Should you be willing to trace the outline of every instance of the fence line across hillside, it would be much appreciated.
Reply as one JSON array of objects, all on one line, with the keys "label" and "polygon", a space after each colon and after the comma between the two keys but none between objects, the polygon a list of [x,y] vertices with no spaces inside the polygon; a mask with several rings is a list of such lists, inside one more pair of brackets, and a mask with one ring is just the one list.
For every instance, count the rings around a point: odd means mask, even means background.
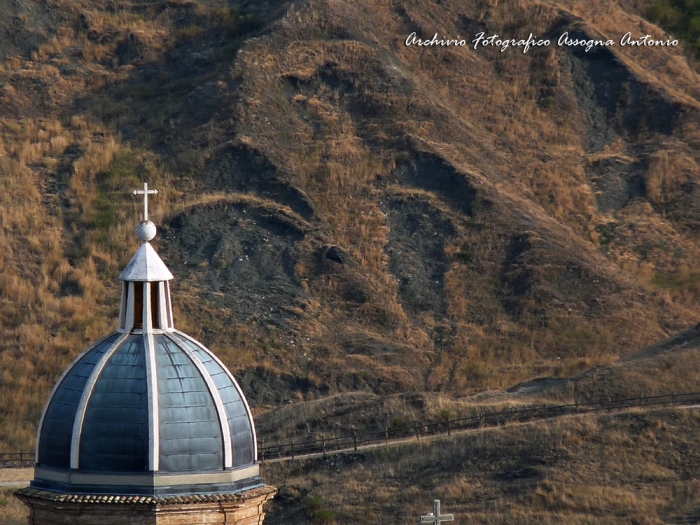
[{"label": "fence line across hillside", "polygon": [[[294,459],[301,456],[312,454],[325,454],[337,451],[356,450],[361,446],[387,444],[393,441],[415,438],[417,440],[424,436],[443,434],[450,435],[453,431],[493,427],[513,423],[520,423],[569,415],[638,407],[681,406],[700,404],[700,391],[691,393],[675,393],[653,396],[642,396],[620,399],[613,399],[591,402],[577,402],[569,404],[553,405],[545,404],[520,408],[511,407],[498,411],[482,412],[474,416],[454,419],[446,418],[431,422],[412,422],[397,428],[388,426],[383,430],[357,433],[357,431],[340,436],[303,441],[291,441],[266,445],[264,438],[259,445],[258,456],[261,461],[285,458]],[[30,467],[34,465],[34,453],[21,451],[10,453],[0,453],[0,468],[13,467]]]},{"label": "fence line across hillside", "polygon": [[360,433],[355,432],[341,436],[303,441],[292,441],[267,445],[262,441],[258,449],[260,461],[287,458],[294,459],[301,456],[312,454],[325,454],[337,451],[357,450],[361,446],[385,444],[395,441],[409,438],[418,440],[422,437],[441,434],[449,435],[454,431],[500,426],[510,423],[520,423],[569,415],[643,407],[675,406],[700,404],[700,392],[679,394],[675,393],[653,396],[640,396],[632,398],[615,399],[609,398],[603,401],[587,402],[577,402],[569,404],[553,405],[545,404],[523,408],[511,407],[500,411],[482,412],[475,416],[453,419],[448,418],[432,422],[413,422],[397,428],[387,427],[383,430]]}]

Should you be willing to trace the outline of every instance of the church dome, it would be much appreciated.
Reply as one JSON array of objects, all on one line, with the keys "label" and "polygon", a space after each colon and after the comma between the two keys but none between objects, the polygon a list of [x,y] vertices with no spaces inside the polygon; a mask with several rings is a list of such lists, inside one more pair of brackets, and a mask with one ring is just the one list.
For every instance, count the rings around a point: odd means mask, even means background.
[{"label": "church dome", "polygon": [[172,275],[148,242],[155,234],[155,227],[143,221],[136,230],[143,243],[121,275],[122,297],[118,329],[96,343],[77,358],[55,385],[42,415],[37,434],[35,478],[31,487],[59,492],[86,494],[163,495],[232,492],[263,486],[257,462],[255,429],[250,409],[236,380],[216,356],[199,342],[174,328],[169,285]]}]

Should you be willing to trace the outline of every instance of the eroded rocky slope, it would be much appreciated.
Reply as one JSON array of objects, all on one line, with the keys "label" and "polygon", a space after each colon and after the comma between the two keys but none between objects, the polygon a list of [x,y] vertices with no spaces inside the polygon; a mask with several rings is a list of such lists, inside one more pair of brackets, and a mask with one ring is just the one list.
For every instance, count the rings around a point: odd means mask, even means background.
[{"label": "eroded rocky slope", "polygon": [[174,273],[178,325],[210,345],[239,376],[257,408],[356,389],[382,394],[419,390],[464,394],[487,388],[508,386],[541,375],[567,376],[627,354],[697,322],[700,296],[697,187],[698,106],[697,75],[679,48],[598,48],[589,52],[553,45],[523,53],[515,49],[405,46],[408,34],[470,36],[478,32],[556,37],[565,31],[582,38],[619,37],[628,30],[663,33],[613,2],[597,15],[581,2],[354,2],[335,0],[237,5],[214,1],[118,2],[52,0],[32,14],[14,14],[28,24],[43,12],[33,45],[1,43],[2,231],[0,412],[21,426],[6,432],[6,447],[17,448],[29,442],[44,399],[63,368],[93,339],[112,327],[118,300],[116,277],[136,246],[131,232],[138,208],[128,192],[145,179],[160,190],[152,211],[162,229],[157,248]]}]

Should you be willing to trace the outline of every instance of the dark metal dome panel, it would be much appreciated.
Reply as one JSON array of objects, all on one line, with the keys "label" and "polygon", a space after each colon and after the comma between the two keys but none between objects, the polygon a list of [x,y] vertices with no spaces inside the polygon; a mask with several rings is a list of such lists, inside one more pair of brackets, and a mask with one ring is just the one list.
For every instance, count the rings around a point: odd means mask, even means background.
[{"label": "dark metal dome panel", "polygon": [[263,486],[256,458],[255,428],[248,404],[238,384],[222,362],[205,347],[187,335],[174,329],[169,282],[172,275],[148,242],[155,234],[155,225],[147,220],[147,197],[157,192],[144,185],[143,191],[134,192],[144,196],[144,219],[137,228],[137,237],[144,242],[120,278],[123,282],[118,329],[79,356],[56,384],[42,416],[37,434],[35,479],[30,483],[33,488],[71,494],[110,494],[115,496],[192,494],[237,492]]},{"label": "dark metal dome panel", "polygon": [[80,469],[86,471],[113,472],[140,472],[148,469],[148,446],[149,442],[148,417],[148,391],[143,336],[132,335],[118,348],[109,360],[97,381],[87,407],[80,444]]},{"label": "dark metal dome panel", "polygon": [[205,381],[198,369],[182,349],[167,337],[162,335],[156,335],[156,358],[159,398],[160,459],[159,470],[163,472],[177,472],[221,469],[223,464],[223,442],[219,420],[214,401]]},{"label": "dark metal dome panel", "polygon": [[236,387],[233,383],[228,373],[211,357],[210,353],[183,337],[174,335],[178,344],[187,346],[204,365],[214,382],[222,399],[226,412],[232,439],[233,457],[233,468],[254,463],[254,455],[253,434],[247,409]]},{"label": "dark metal dome panel", "polygon": [[39,452],[38,463],[42,466],[68,469],[70,465],[71,440],[77,409],[85,386],[95,366],[120,334],[113,333],[86,353],[68,372],[56,390],[46,411],[42,425],[39,440]]}]

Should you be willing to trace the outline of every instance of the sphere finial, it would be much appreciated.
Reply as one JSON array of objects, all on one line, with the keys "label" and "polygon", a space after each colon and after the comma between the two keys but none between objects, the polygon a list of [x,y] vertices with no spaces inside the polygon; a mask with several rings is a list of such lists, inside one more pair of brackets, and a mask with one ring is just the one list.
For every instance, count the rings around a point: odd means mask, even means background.
[{"label": "sphere finial", "polygon": [[134,190],[133,195],[143,195],[144,199],[144,211],[143,220],[136,226],[136,234],[139,239],[144,242],[148,242],[154,238],[156,234],[156,225],[148,219],[148,196],[149,194],[153,195],[158,193],[158,191],[154,189],[149,191],[147,183],[144,182],[143,190]]},{"label": "sphere finial", "polygon": [[137,226],[135,231],[138,239],[144,242],[151,241],[155,237],[156,233],[156,227],[154,223],[150,220],[146,220],[140,222]]}]

